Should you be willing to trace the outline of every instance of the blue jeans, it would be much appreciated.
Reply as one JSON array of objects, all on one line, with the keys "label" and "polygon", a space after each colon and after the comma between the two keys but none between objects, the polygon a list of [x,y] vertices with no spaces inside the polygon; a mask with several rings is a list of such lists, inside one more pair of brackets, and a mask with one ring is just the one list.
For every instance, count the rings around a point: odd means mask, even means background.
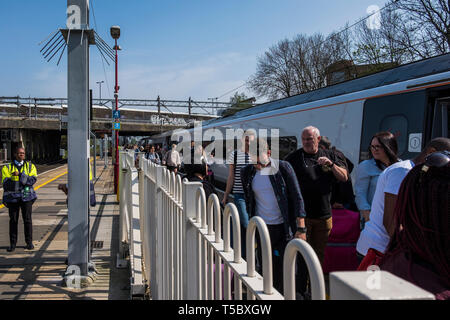
[{"label": "blue jeans", "polygon": [[241,255],[244,260],[246,260],[246,231],[249,221],[249,219],[248,214],[246,208],[245,198],[243,193],[233,193],[234,200],[234,204],[236,205],[239,215],[241,227]]},{"label": "blue jeans", "polygon": [[248,225],[249,219],[248,214],[246,209],[246,205],[244,195],[243,193],[234,193],[233,195],[234,199],[234,203],[236,206],[238,210],[241,225],[246,229]]}]

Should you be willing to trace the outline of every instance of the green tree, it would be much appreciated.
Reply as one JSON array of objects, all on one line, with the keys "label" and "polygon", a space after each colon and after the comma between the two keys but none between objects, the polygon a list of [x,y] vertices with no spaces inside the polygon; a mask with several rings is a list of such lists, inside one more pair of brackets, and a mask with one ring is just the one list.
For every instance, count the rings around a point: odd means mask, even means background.
[{"label": "green tree", "polygon": [[253,107],[256,100],[255,98],[248,98],[244,93],[240,93],[236,92],[230,99],[230,103],[232,104],[229,108],[225,109],[220,112],[220,115],[224,117],[232,115],[241,110],[242,110]]}]

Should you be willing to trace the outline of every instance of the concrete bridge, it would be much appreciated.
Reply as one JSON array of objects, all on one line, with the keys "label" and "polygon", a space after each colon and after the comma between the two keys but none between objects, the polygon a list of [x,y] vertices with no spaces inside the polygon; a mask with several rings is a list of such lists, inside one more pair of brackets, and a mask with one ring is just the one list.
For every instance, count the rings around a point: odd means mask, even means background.
[{"label": "concrete bridge", "polygon": [[[12,158],[12,151],[20,144],[24,145],[27,151],[27,157],[39,162],[53,161],[60,158],[60,149],[65,147],[65,141],[61,142],[63,136],[67,135],[67,98],[38,98],[0,97],[0,161]],[[201,121],[218,118],[217,111],[229,107],[230,103],[216,102],[204,102],[191,100],[185,101],[163,100],[159,98],[155,100],[121,99],[119,105],[121,128],[119,132],[119,136],[145,136],[179,128],[185,128],[191,126],[194,121]],[[104,134],[111,135],[113,122],[112,111],[115,107],[111,99],[91,99],[91,131],[99,136]]]},{"label": "concrete bridge", "polygon": [[[217,118],[217,110],[225,108],[231,104],[227,103],[209,102],[162,100],[145,100],[127,99],[119,100],[119,105],[121,128],[119,132],[123,135],[146,135],[189,126],[195,121],[202,121]],[[61,98],[31,98],[9,97],[0,97],[0,129],[17,128],[47,130],[67,130],[67,99]],[[99,131],[112,130],[112,109],[115,109],[109,99],[93,99],[91,111],[91,132]]]}]

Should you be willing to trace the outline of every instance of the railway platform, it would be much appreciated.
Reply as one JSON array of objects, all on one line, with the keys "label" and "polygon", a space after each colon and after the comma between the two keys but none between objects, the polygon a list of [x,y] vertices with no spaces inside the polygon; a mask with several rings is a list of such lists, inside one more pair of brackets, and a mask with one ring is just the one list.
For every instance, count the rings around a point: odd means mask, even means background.
[{"label": "railway platform", "polygon": [[129,298],[129,269],[115,269],[115,261],[118,250],[119,206],[114,190],[113,181],[113,166],[104,167],[104,162],[97,160],[95,186],[97,205],[90,212],[90,220],[92,259],[98,272],[95,280],[89,287],[81,289],[71,289],[63,286],[63,277],[67,267],[66,262],[68,251],[68,226],[66,196],[62,191],[57,189],[58,184],[67,182],[67,165],[60,166],[39,175],[35,187],[38,199],[33,206],[33,242],[35,249],[31,251],[25,250],[22,218],[20,218],[18,242],[16,250],[11,253],[5,251],[9,245],[9,219],[7,207],[0,205],[0,300],[123,300]]}]

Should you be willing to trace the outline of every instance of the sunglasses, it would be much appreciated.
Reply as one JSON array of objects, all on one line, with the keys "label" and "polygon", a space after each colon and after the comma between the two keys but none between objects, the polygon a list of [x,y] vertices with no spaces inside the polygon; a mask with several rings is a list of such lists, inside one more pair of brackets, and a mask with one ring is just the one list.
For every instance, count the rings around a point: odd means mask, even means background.
[{"label": "sunglasses", "polygon": [[377,151],[380,149],[382,149],[382,146],[380,145],[370,145],[370,149]]},{"label": "sunglasses", "polygon": [[450,152],[448,151],[438,151],[440,152],[435,152],[429,155],[425,158],[425,162],[421,170],[421,175],[419,181],[420,182],[421,182],[424,175],[428,171],[430,167],[434,167],[439,168],[443,167],[449,164],[450,162]]}]

